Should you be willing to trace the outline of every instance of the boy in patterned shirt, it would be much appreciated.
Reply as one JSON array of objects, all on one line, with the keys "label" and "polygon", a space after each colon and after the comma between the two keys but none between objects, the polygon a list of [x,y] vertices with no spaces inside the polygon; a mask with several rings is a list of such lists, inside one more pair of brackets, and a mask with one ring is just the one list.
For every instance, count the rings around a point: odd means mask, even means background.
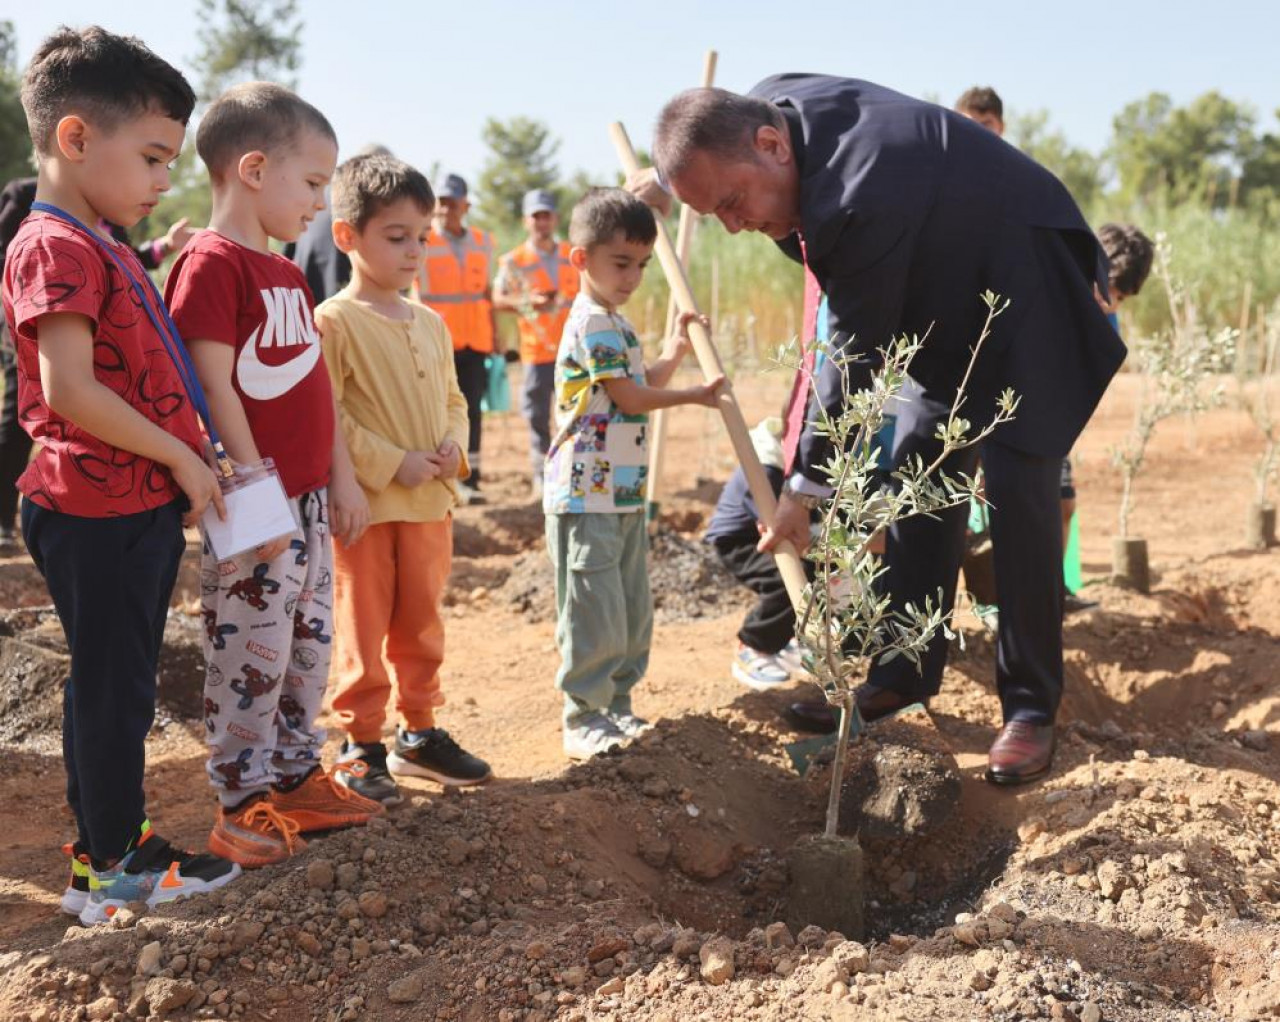
[{"label": "boy in patterned shirt", "polygon": [[659,359],[646,369],[635,331],[617,310],[639,286],[657,235],[653,213],[639,200],[621,188],[591,189],[573,211],[569,232],[571,265],[580,273],[582,288],[571,309],[561,339],[555,369],[557,430],[545,463],[544,496],[547,544],[556,571],[557,641],[563,661],[555,684],[564,695],[563,746],[569,758],[588,759],[637,735],[648,725],[633,714],[630,693],[647,668],[653,618],[646,563],[648,542],[643,511],[646,489],[648,412],[687,403],[714,407],[723,378],[683,390],[665,388],[689,348],[689,313],[680,317],[677,333],[665,342]]}]

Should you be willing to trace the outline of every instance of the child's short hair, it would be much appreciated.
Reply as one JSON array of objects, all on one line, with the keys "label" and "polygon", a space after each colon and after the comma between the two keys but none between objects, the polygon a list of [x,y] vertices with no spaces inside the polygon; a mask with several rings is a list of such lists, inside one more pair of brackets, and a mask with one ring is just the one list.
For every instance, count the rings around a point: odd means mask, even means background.
[{"label": "child's short hair", "polygon": [[105,131],[112,132],[124,121],[155,112],[186,125],[195,106],[195,94],[182,74],[134,37],[113,34],[96,25],[78,31],[64,25],[43,41],[25,70],[20,93],[33,145],[38,155],[47,156],[52,153],[51,139],[60,120],[75,113]]},{"label": "child's short hair", "polygon": [[333,177],[331,202],[333,218],[348,221],[358,232],[383,208],[403,198],[412,199],[424,213],[430,214],[436,203],[433,191],[425,175],[406,163],[389,155],[372,154],[355,156],[339,165]]},{"label": "child's short hair", "polygon": [[215,100],[201,117],[196,140],[197,151],[215,181],[221,180],[228,167],[246,153],[260,151],[269,154],[296,145],[304,131],[310,130],[325,136],[337,144],[336,134],[329,121],[318,109],[283,86],[266,82],[249,82],[232,87]]},{"label": "child's short hair", "polygon": [[1098,237],[1109,262],[1109,283],[1113,300],[1117,292],[1125,296],[1138,295],[1152,268],[1154,256],[1154,246],[1150,239],[1135,225],[1129,224],[1106,223],[1098,231]]},{"label": "child's short hair", "polygon": [[993,115],[1003,121],[1003,103],[1000,96],[993,88],[975,86],[968,89],[960,96],[955,105],[955,110],[964,113],[971,113],[981,115]]},{"label": "child's short hair", "polygon": [[587,249],[611,241],[620,233],[630,243],[652,244],[656,240],[657,228],[652,211],[639,198],[621,188],[592,187],[575,206],[572,212],[568,232],[571,245]]}]

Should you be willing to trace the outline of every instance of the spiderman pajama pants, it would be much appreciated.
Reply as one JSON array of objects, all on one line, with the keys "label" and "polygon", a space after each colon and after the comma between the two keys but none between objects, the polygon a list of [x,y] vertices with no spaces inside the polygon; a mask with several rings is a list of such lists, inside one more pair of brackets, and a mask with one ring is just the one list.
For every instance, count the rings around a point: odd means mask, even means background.
[{"label": "spiderman pajama pants", "polygon": [[205,720],[210,750],[207,770],[224,806],[233,806],[284,777],[302,775],[319,762],[324,733],[315,723],[323,702],[329,668],[332,639],[332,551],[328,518],[327,490],[321,489],[290,500],[299,531],[286,551],[270,562],[260,562],[251,550],[228,560],[216,561],[206,542],[201,571],[202,610],[206,632]]}]

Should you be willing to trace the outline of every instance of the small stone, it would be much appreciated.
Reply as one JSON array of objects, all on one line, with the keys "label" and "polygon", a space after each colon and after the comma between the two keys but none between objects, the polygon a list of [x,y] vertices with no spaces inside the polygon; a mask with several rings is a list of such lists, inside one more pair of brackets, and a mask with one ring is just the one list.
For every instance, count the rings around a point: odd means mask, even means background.
[{"label": "small stone", "polygon": [[787,948],[795,945],[795,940],[785,922],[777,921],[768,925],[764,931],[766,946],[771,949]]},{"label": "small stone", "polygon": [[648,797],[655,798],[662,798],[669,794],[671,788],[669,782],[665,779],[659,776],[654,776],[645,781],[641,789],[643,794]]},{"label": "small stone", "polygon": [[623,978],[619,976],[615,976],[604,983],[597,989],[596,993],[601,996],[610,996],[622,992],[624,988],[624,982]]},{"label": "small stone", "polygon": [[295,944],[304,952],[312,958],[318,958],[323,950],[323,946],[318,938],[314,935],[305,931],[301,931],[295,939]]},{"label": "small stone", "polygon": [[544,943],[540,941],[535,941],[526,946],[526,958],[532,961],[538,961],[546,957],[549,950],[548,946]]},{"label": "small stone", "polygon": [[104,996],[87,1005],[85,1017],[93,1022],[107,1022],[119,1009],[119,1002],[117,998],[109,996]]},{"label": "small stone", "polygon": [[334,867],[331,861],[324,859],[316,859],[309,863],[306,870],[306,879],[309,887],[318,890],[327,891],[333,888],[336,878]]},{"label": "small stone", "polygon": [[232,935],[232,948],[237,951],[243,951],[254,945],[265,931],[265,926],[262,922],[254,920],[243,920],[237,923]]},{"label": "small stone", "polygon": [[814,972],[811,987],[829,994],[837,984],[843,985],[847,983],[848,976],[838,962],[831,957],[822,961]]},{"label": "small stone", "polygon": [[538,874],[532,874],[527,879],[526,883],[532,893],[538,896],[548,894],[549,886],[546,878]]},{"label": "small stone", "polygon": [[832,950],[832,959],[836,961],[849,977],[864,972],[869,968],[870,960],[868,949],[861,943],[854,941],[845,941]]},{"label": "small stone", "polygon": [[1111,901],[1118,901],[1121,895],[1129,886],[1128,880],[1119,864],[1112,860],[1106,860],[1098,868],[1096,873],[1101,895]]},{"label": "small stone", "polygon": [[587,954],[587,961],[593,964],[607,958],[612,958],[615,954],[628,950],[630,946],[626,938],[616,937],[599,942],[590,949]]},{"label": "small stone", "polygon": [[458,866],[464,863],[470,853],[470,844],[457,835],[451,835],[444,843],[445,856],[450,865]]},{"label": "small stone", "polygon": [[561,971],[561,982],[566,986],[570,986],[574,987],[581,986],[585,980],[587,974],[585,969],[579,966],[572,966]]},{"label": "small stone", "polygon": [[379,891],[367,891],[359,895],[357,902],[359,910],[362,914],[370,918],[380,918],[386,915],[389,906],[387,897]]},{"label": "small stone", "polygon": [[796,941],[800,946],[811,949],[819,948],[825,943],[828,931],[815,925],[810,925],[803,928],[796,936]]},{"label": "small stone", "polygon": [[1240,738],[1241,742],[1245,747],[1255,751],[1266,752],[1269,747],[1269,733],[1264,730],[1252,729],[1244,731]]},{"label": "small stone", "polygon": [[1079,1017],[1081,1022],[1101,1022],[1103,1016],[1099,1006],[1093,1002],[1085,1002],[1082,1009]]},{"label": "small stone", "polygon": [[387,997],[393,1003],[401,1004],[414,1003],[420,998],[424,987],[423,977],[420,972],[413,972],[390,983],[387,988]]},{"label": "small stone", "polygon": [[196,995],[198,987],[190,981],[157,977],[148,981],[145,988],[145,999],[152,1014],[164,1015],[186,1006]]},{"label": "small stone", "polygon": [[341,890],[351,890],[359,881],[360,871],[358,866],[352,862],[343,862],[338,865],[335,872],[335,886]]},{"label": "small stone", "polygon": [[1139,925],[1136,931],[1136,936],[1141,940],[1148,941],[1158,939],[1162,932],[1160,926],[1151,922],[1147,922]]},{"label": "small stone", "polygon": [[136,975],[149,977],[154,975],[160,971],[162,948],[160,941],[153,941],[143,946],[139,954],[135,971]]},{"label": "small stone", "polygon": [[719,986],[733,978],[735,973],[734,954],[734,945],[727,937],[717,936],[703,944],[699,951],[700,973],[704,981],[711,985]]},{"label": "small stone", "polygon": [[679,959],[689,958],[700,952],[702,942],[695,930],[681,930],[675,939],[671,949],[674,956]]},{"label": "small stone", "polygon": [[910,935],[891,934],[889,938],[889,944],[892,950],[900,953],[908,950],[915,944],[916,939]]},{"label": "small stone", "polygon": [[969,983],[970,987],[976,991],[983,991],[987,990],[991,987],[992,982],[985,972],[980,971],[976,971],[970,976]]}]

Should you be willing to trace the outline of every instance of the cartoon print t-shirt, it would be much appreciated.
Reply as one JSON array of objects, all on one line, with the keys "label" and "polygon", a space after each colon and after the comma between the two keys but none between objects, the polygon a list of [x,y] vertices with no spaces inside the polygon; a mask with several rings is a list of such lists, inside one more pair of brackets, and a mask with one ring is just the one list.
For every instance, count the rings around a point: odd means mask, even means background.
[{"label": "cartoon print t-shirt", "polygon": [[645,383],[644,353],[628,320],[604,308],[584,293],[578,294],[570,311],[560,343],[555,370],[557,432],[546,459],[544,481],[544,511],[548,513],[627,512],[642,510],[646,497],[648,415],[625,415],[610,399],[601,381],[613,378],[631,378],[641,385]]},{"label": "cartoon print t-shirt", "polygon": [[232,383],[242,402],[260,455],[272,458],[290,498],[321,488],[328,484],[335,424],[329,376],[323,362],[310,291],[301,270],[281,255],[253,251],[210,230],[199,232],[184,249],[171,272],[165,295],[183,339],[219,341],[235,347]]},{"label": "cartoon print t-shirt", "polygon": [[[93,332],[93,376],[148,419],[200,452],[204,446],[199,424],[174,362],[134,289],[109,254],[96,240],[54,216],[36,211],[24,221],[10,245],[4,263],[4,309],[15,344],[18,382],[18,423],[36,442],[36,454],[18,481],[18,489],[37,506],[91,519],[147,512],[181,496],[166,466],[110,445],[50,410],[41,381],[37,335],[40,317],[56,313],[75,313],[89,318]],[[144,281],[145,271],[129,246],[107,242],[143,288],[147,302],[154,298]]]}]

